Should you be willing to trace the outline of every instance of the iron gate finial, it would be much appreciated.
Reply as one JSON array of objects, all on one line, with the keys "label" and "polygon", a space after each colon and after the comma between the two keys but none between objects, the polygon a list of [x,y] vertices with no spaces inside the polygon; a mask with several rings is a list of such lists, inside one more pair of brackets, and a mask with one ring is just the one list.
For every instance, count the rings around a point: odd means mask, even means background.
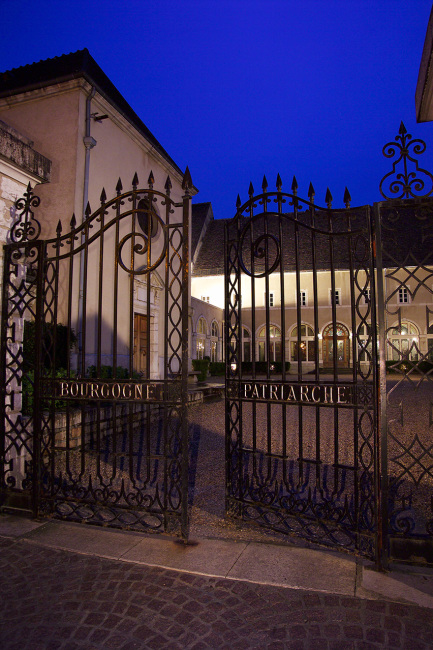
[{"label": "iron gate finial", "polygon": [[[380,182],[379,189],[382,196],[386,199],[418,198],[431,196],[433,190],[433,175],[426,170],[418,166],[418,161],[409,153],[412,146],[412,155],[419,155],[426,151],[426,145],[424,141],[420,139],[412,139],[412,135],[408,133],[403,122],[401,122],[398,135],[395,138],[395,142],[389,142],[385,144],[382,150],[383,155],[388,158],[392,158],[398,156],[394,161],[392,171],[385,175]],[[417,172],[423,174],[431,185],[430,191],[422,193],[426,185],[426,181],[416,176]],[[408,162],[414,163],[414,171],[408,171]],[[396,171],[396,165],[402,163],[401,171]],[[385,181],[387,187],[384,188]]]},{"label": "iron gate finial", "polygon": [[192,189],[193,185],[189,167],[187,166],[185,170],[185,171],[182,183],[182,188],[185,192],[186,194],[190,194],[190,190]]},{"label": "iron gate finial", "polygon": [[350,208],[351,200],[351,196],[348,190],[347,186],[346,185],[345,190],[343,200],[344,203],[346,208]]}]

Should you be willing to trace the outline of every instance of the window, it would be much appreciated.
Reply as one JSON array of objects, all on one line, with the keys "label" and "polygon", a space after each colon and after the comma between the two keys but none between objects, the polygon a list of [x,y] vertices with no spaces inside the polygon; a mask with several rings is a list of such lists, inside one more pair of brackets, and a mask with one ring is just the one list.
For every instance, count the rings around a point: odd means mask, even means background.
[{"label": "window", "polygon": [[150,228],[150,235],[153,239],[158,233],[159,222],[157,214],[153,206],[149,209],[149,202],[147,198],[142,198],[138,203],[137,210],[138,208],[137,214],[138,222],[141,229],[147,237],[149,232],[149,226]]},{"label": "window", "polygon": [[398,290],[398,304],[406,304],[410,303],[410,297],[409,290],[405,287],[400,287]]},{"label": "window", "polygon": [[197,330],[198,333],[206,335],[207,333],[207,327],[205,319],[202,317],[200,317],[198,321]]},{"label": "window", "polygon": [[203,359],[204,357],[204,340],[202,339],[198,339],[197,341],[196,354],[196,358],[199,359]]},{"label": "window", "polygon": [[242,360],[246,362],[250,362],[252,360],[251,357],[251,339],[250,332],[246,329],[248,328],[243,327],[242,330],[242,341],[243,345],[242,347],[243,351],[243,355]]},{"label": "window", "polygon": [[[269,307],[274,307],[275,305],[274,294],[273,292],[269,292],[269,297],[268,301]],[[265,298],[264,301],[266,305],[266,292],[265,294]]]},{"label": "window", "polygon": [[205,354],[205,339],[207,332],[207,325],[205,319],[202,317],[200,317],[197,323],[197,330],[196,353],[196,359],[203,359]]},{"label": "window", "polygon": [[218,325],[216,321],[213,321],[211,325],[211,333],[210,356],[210,360],[215,363],[218,359]]},{"label": "window", "polygon": [[266,361],[268,356],[270,362],[281,361],[281,330],[276,326],[270,325],[268,329],[269,333],[269,355],[266,354],[266,328],[265,326],[260,329],[258,335],[259,342],[258,340],[259,361]]},{"label": "window", "polygon": [[394,361],[405,360],[418,361],[418,352],[419,330],[414,324],[408,321],[402,321],[401,324],[391,329],[388,333],[388,357]]},{"label": "window", "polygon": [[201,300],[205,302],[209,303],[209,296],[201,296]]},{"label": "window", "polygon": [[290,352],[292,361],[296,361],[300,358],[301,361],[315,361],[315,341],[313,328],[305,324],[301,324],[299,330],[300,342],[298,336],[298,326],[294,326],[290,334]]},{"label": "window", "polygon": [[366,304],[370,304],[370,297],[371,293],[370,292],[370,288],[366,288],[368,289],[364,289],[363,294],[363,303]]},{"label": "window", "polygon": [[308,291],[302,290],[300,292],[300,305],[302,306],[306,306],[308,305],[307,292]]},{"label": "window", "polygon": [[372,356],[371,328],[371,324],[363,324],[358,327],[357,335],[358,343],[358,360],[361,362],[371,362]]},{"label": "window", "polygon": [[[336,289],[334,292],[334,304],[337,305],[341,305],[341,289]],[[331,306],[333,303],[332,293],[332,289],[330,289],[329,292],[329,298]]]},{"label": "window", "polygon": [[433,324],[432,324],[428,326],[427,331],[427,344],[428,348],[427,357],[429,361],[433,361]]}]

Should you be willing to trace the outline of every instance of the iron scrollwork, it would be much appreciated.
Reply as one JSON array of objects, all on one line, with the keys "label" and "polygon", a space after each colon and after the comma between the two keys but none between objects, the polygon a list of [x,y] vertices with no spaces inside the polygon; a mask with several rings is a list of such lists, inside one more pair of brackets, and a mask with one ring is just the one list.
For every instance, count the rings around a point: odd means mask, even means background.
[{"label": "iron scrollwork", "polygon": [[[161,264],[165,257],[167,251],[168,241],[165,224],[162,220],[156,213],[152,213],[152,219],[157,220],[158,228],[162,231],[164,239],[161,251],[156,261],[148,263],[136,269],[134,263],[135,254],[142,256],[148,254],[150,245],[148,233],[144,232],[137,232],[129,233],[121,239],[118,245],[118,263],[125,271],[134,275],[143,275],[156,269]],[[132,252],[131,250],[130,261],[129,267],[122,258],[125,246],[131,240]]]},{"label": "iron scrollwork", "polygon": [[[420,139],[410,139],[413,137],[407,131],[402,121],[399,132],[395,139],[397,141],[387,143],[383,148],[383,155],[388,158],[398,157],[393,163],[393,169],[382,178],[379,187],[381,195],[386,199],[393,199],[429,197],[433,191],[433,175],[426,170],[418,166],[418,161],[410,154],[411,148],[413,155],[419,155],[425,152],[426,148],[425,142]],[[408,162],[414,163],[415,171],[409,171],[408,166]],[[431,190],[423,192],[426,186],[426,182],[431,183]],[[398,172],[396,168],[401,161],[402,165],[402,171]],[[416,176],[421,173],[425,178],[425,180]]]},{"label": "iron scrollwork", "polygon": [[[265,219],[274,213],[264,213],[255,216],[247,221],[241,233],[239,240],[239,262],[242,269],[246,275],[258,278],[262,278],[273,273],[277,268],[280,262],[281,254],[281,248],[279,240],[274,234],[267,232],[254,233],[253,228],[259,219]],[[251,267],[249,269],[244,257],[249,255],[251,263]],[[255,261],[258,261],[259,270],[255,268]]]},{"label": "iron scrollwork", "polygon": [[9,233],[10,239],[13,243],[21,243],[38,239],[41,231],[40,223],[35,218],[33,208],[37,208],[40,203],[40,198],[34,194],[30,183],[29,183],[23,197],[19,198],[14,205],[16,211],[20,211],[19,215],[16,219],[11,228]]}]

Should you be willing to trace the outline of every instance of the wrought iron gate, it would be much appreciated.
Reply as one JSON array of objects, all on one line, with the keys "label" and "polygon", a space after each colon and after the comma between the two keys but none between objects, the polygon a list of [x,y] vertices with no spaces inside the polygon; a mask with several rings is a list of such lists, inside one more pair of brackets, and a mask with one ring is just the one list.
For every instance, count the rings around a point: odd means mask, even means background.
[{"label": "wrought iron gate", "polygon": [[34,514],[140,530],[165,531],[186,537],[188,525],[187,502],[188,473],[187,386],[188,362],[188,253],[191,178],[187,169],[183,182],[184,200],[177,204],[170,196],[171,181],[168,177],[164,192],[156,191],[152,172],[146,189],[140,189],[136,174],[130,191],[124,193],[120,179],[113,199],[108,201],[103,190],[100,208],[92,214],[89,206],[83,224],[77,225],[74,216],[65,235],[59,222],[55,239],[39,240],[40,226],[32,211],[40,202],[29,187],[25,199],[16,202],[20,215],[11,230],[11,243],[5,246],[2,312],[1,368],[3,397],[0,429],[1,502],[2,507],[30,509]]},{"label": "wrought iron gate", "polygon": [[316,207],[311,184],[307,200],[299,199],[295,178],[290,193],[284,193],[279,175],[276,192],[268,192],[266,178],[258,196],[250,185],[248,201],[242,205],[238,198],[236,218],[226,224],[226,313],[226,500],[228,513],[281,533],[293,533],[322,544],[336,546],[374,558],[377,552],[376,535],[378,528],[377,350],[376,337],[375,289],[370,207],[350,208],[350,194],[345,193],[345,209],[332,209],[332,198],[328,189],[325,207]]}]

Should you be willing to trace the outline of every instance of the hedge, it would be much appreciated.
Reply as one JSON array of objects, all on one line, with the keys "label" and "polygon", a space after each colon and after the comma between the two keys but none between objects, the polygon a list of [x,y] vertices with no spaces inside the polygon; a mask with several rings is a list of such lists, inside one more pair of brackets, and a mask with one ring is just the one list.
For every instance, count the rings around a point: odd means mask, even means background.
[{"label": "hedge", "polygon": [[196,359],[192,360],[192,366],[194,371],[199,371],[200,373],[198,376],[198,381],[201,382],[205,381],[208,375],[209,365],[210,367],[210,362],[208,358],[202,359]]}]

